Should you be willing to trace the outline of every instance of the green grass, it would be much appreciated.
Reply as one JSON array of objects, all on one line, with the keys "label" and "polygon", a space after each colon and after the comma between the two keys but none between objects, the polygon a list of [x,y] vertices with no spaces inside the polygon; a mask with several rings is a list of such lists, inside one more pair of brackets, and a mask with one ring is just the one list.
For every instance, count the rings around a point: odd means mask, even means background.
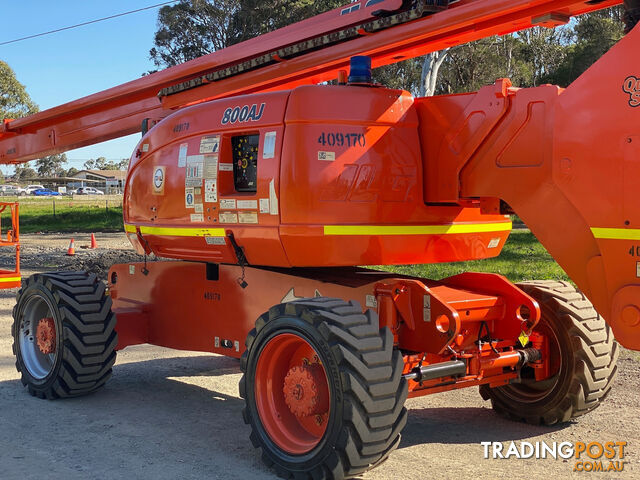
[{"label": "green grass", "polygon": [[[45,232],[74,232],[123,231],[121,199],[103,198],[92,199],[63,197],[55,199],[55,214],[53,198],[22,198],[18,199],[20,206],[19,213],[20,233]],[[8,208],[2,215],[3,230],[9,222]],[[13,201],[6,197],[1,201]]]},{"label": "green grass", "polygon": [[397,273],[437,280],[467,271],[498,273],[503,275],[513,282],[535,279],[548,279],[569,280],[567,275],[547,252],[530,231],[522,229],[513,231],[507,241],[502,252],[499,257],[490,259],[464,262],[424,265],[388,266],[379,266],[375,268]]}]

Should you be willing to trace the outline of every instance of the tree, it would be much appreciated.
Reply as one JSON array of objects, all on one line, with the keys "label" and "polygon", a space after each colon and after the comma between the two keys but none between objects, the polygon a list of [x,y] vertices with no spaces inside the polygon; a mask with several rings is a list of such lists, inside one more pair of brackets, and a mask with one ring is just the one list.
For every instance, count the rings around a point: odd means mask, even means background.
[{"label": "tree", "polygon": [[66,154],[62,153],[62,154],[53,155],[49,156],[36,160],[36,168],[39,176],[64,176],[66,172],[62,165],[67,163],[67,159]]},{"label": "tree", "polygon": [[439,70],[447,56],[448,48],[441,51],[436,51],[424,56],[423,59],[421,74],[420,90],[419,94],[421,97],[428,96],[433,96],[435,93]]},{"label": "tree", "polygon": [[75,167],[71,167],[66,171],[65,176],[70,177],[72,177],[79,172]]},{"label": "tree", "polygon": [[23,164],[15,164],[15,176],[16,180],[20,181],[24,181],[28,180],[37,176],[37,174],[35,170]]},{"label": "tree", "polygon": [[123,159],[119,161],[112,161],[108,160],[104,157],[100,157],[96,159],[90,159],[84,163],[84,169],[89,170],[124,170],[128,167],[129,159]]},{"label": "tree", "polygon": [[17,79],[13,71],[6,62],[0,60],[0,122],[4,119],[13,119],[23,117],[37,112],[39,107],[31,100],[24,87]]},{"label": "tree", "polygon": [[301,0],[273,0],[262,2],[254,0],[184,0],[174,5],[165,6],[160,9],[158,17],[158,27],[154,39],[154,46],[150,51],[150,58],[159,69],[176,65],[301,20],[344,4],[344,0],[325,0],[321,1]]}]

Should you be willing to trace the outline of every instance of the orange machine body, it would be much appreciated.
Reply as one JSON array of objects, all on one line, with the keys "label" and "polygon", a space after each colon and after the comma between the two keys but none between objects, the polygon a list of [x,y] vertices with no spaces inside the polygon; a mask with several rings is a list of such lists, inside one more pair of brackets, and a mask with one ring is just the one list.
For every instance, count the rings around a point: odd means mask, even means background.
[{"label": "orange machine body", "polygon": [[[202,261],[236,263],[236,255],[227,235],[232,234],[251,265],[299,267],[429,263],[488,258],[499,254],[511,228],[510,220],[501,214],[481,214],[479,201],[448,205],[427,205],[425,199],[419,120],[413,97],[402,91],[359,86],[300,87],[289,92],[259,94],[209,102],[181,110],[156,125],[141,141],[131,162],[125,191],[124,218],[130,237],[160,256]],[[254,143],[249,152],[239,153],[237,142],[249,139]]]}]

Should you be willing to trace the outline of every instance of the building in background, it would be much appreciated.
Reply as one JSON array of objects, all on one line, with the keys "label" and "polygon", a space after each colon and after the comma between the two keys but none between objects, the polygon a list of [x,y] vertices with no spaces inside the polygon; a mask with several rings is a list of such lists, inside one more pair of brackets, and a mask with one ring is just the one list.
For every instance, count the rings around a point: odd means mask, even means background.
[{"label": "building in background", "polygon": [[127,172],[122,170],[81,170],[72,177],[76,181],[70,182],[67,186],[74,189],[85,186],[91,186],[100,189],[106,194],[118,194],[123,193]]}]

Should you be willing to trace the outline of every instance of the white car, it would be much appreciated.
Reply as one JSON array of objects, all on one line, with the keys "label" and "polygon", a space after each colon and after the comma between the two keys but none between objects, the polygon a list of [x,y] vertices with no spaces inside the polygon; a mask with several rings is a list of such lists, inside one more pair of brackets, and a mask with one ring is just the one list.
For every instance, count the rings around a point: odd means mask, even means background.
[{"label": "white car", "polygon": [[93,187],[79,187],[74,193],[74,194],[79,195],[104,195],[104,192]]},{"label": "white car", "polygon": [[4,185],[0,186],[0,193],[5,196],[22,196],[26,195],[26,192],[24,188],[18,186],[12,185]]},{"label": "white car", "polygon": [[28,185],[25,189],[26,194],[30,194],[29,195],[33,194],[33,192],[37,190],[43,189],[46,188],[42,185]]}]

